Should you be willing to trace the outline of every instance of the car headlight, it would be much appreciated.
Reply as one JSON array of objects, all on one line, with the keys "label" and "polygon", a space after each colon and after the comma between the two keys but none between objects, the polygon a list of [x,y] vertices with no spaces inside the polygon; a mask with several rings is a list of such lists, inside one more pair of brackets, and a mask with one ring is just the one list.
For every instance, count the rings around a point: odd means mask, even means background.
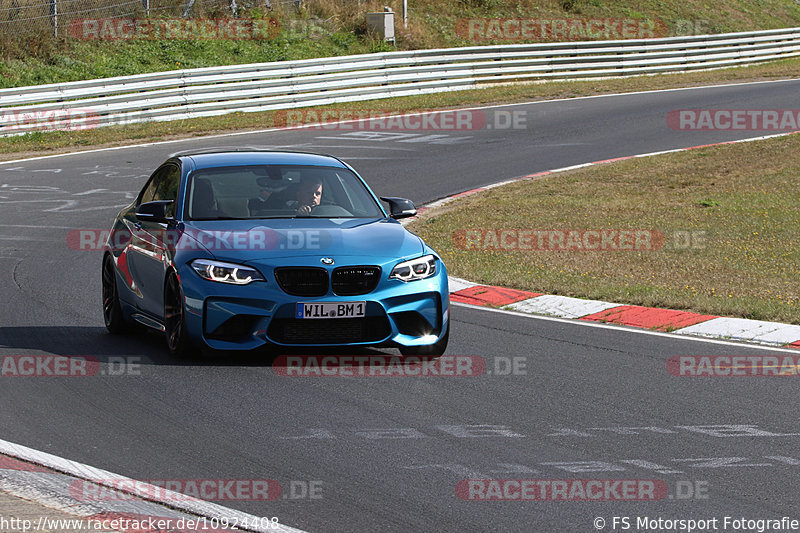
[{"label": "car headlight", "polygon": [[198,259],[191,262],[192,268],[203,278],[207,280],[238,285],[245,285],[255,281],[265,281],[263,275],[256,269],[242,265],[202,259]]},{"label": "car headlight", "polygon": [[391,279],[397,279],[405,282],[410,281],[424,279],[433,275],[436,273],[436,264],[437,258],[433,255],[427,255],[422,257],[402,262],[396,265],[393,269],[389,277]]}]

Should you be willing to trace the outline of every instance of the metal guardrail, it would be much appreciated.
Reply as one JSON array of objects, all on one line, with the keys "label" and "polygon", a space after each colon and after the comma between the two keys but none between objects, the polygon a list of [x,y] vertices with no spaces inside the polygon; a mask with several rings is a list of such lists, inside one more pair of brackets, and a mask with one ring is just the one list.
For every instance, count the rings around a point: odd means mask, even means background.
[{"label": "metal guardrail", "polygon": [[249,112],[323,105],[335,103],[468,89],[482,84],[518,81],[630,76],[729,67],[800,55],[800,28],[724,34],[639,40],[593,41],[486,46],[396,52],[184,70],[18,88],[0,89],[0,135],[18,134],[46,129],[81,129],[100,126],[204,117],[236,112]]}]

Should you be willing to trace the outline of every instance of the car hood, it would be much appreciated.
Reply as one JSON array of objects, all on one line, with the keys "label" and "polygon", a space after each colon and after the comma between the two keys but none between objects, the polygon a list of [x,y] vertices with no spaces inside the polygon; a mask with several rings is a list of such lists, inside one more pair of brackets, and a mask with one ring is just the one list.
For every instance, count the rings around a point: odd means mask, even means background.
[{"label": "car hood", "polygon": [[185,223],[185,231],[212,253],[217,259],[239,262],[267,260],[285,257],[356,256],[393,259],[415,257],[423,253],[424,247],[422,240],[393,219],[332,219],[292,218],[283,219],[193,221]]}]

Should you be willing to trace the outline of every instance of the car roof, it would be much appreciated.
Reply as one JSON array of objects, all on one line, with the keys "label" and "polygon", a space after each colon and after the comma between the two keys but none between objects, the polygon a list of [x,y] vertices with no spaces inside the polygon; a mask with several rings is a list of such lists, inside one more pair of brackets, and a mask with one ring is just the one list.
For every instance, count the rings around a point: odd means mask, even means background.
[{"label": "car roof", "polygon": [[300,165],[323,166],[348,168],[343,162],[333,156],[304,152],[255,150],[229,150],[217,150],[179,153],[173,156],[180,158],[190,158],[197,169],[227,166],[263,165]]}]

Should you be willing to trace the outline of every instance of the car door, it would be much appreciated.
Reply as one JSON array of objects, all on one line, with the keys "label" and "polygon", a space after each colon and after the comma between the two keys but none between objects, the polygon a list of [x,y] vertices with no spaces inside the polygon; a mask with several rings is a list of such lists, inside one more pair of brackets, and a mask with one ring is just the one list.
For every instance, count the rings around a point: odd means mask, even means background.
[{"label": "car door", "polygon": [[[167,232],[168,224],[135,219],[132,233],[129,261],[131,274],[139,289],[140,297],[138,307],[151,316],[161,319],[163,314],[163,296],[165,273],[170,261],[170,255],[167,247],[169,239]],[[136,206],[149,201],[172,200],[173,204],[167,210],[167,217],[174,217],[175,213],[181,172],[177,164],[170,162],[156,170]]]}]

